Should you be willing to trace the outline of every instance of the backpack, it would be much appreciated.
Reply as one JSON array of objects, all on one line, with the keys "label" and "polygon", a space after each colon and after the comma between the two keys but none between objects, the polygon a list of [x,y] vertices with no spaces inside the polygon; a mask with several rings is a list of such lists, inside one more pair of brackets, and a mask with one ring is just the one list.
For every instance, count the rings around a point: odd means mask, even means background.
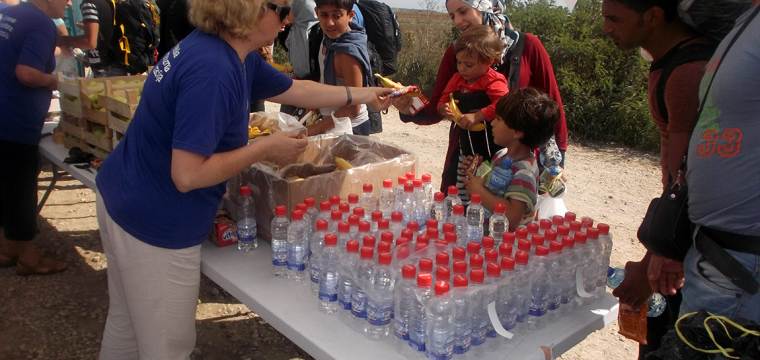
[{"label": "backpack", "polygon": [[681,20],[697,32],[713,40],[718,42],[722,40],[734,26],[736,19],[750,8],[752,0],[680,0],[678,4],[678,12]]},{"label": "backpack", "polygon": [[695,39],[689,38],[676,45],[661,58],[657,61],[652,63],[650,67],[650,73],[660,69],[662,71],[655,88],[655,96],[657,103],[657,108],[665,122],[667,124],[669,116],[665,101],[665,89],[668,78],[677,67],[684,64],[697,61],[709,61],[717,47],[717,43],[713,42],[700,42],[685,44]]},{"label": "backpack", "polygon": [[125,67],[130,74],[136,74],[146,72],[148,68],[156,63],[157,47],[159,42],[160,24],[159,10],[154,0],[111,0],[114,6],[114,23],[113,52],[115,62]]},{"label": "backpack", "polygon": [[384,76],[391,75],[397,71],[397,58],[402,46],[401,34],[397,18],[391,7],[384,3],[373,0],[358,0],[357,5],[364,19],[365,30],[368,38],[368,49],[370,53],[372,69],[374,73],[379,73]]}]

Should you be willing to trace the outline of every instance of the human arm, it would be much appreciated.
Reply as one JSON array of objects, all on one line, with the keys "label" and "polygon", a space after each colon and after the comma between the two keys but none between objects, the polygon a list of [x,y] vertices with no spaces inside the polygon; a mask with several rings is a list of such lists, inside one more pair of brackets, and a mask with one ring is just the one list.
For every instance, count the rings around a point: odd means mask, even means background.
[{"label": "human arm", "polygon": [[508,93],[508,84],[506,78],[501,74],[493,70],[489,70],[489,73],[485,75],[487,83],[485,87],[485,91],[491,102],[489,105],[479,111],[479,115],[477,119],[479,122],[490,121],[494,119],[496,115],[496,105],[499,100]]},{"label": "human arm", "polygon": [[[437,105],[448,82],[452,78],[456,72],[456,61],[455,54],[453,47],[449,46],[446,50],[441,60],[436,77],[436,80],[431,94],[428,98],[431,102],[415,115],[405,114],[400,114],[400,118],[402,122],[412,122],[421,125],[428,125],[435,124],[441,121],[441,117],[437,110]],[[399,104],[397,108],[410,108],[408,101],[405,105]],[[397,101],[409,100],[401,96]]]},{"label": "human arm", "polygon": [[647,280],[647,271],[649,262],[651,257],[651,253],[647,252],[643,258],[639,261],[630,261],[625,264],[625,277],[622,283],[612,291],[613,296],[618,297],[620,302],[631,306],[637,308],[644,304],[653,292]]},{"label": "human arm", "polygon": [[675,295],[678,289],[682,288],[685,280],[682,262],[667,258],[651,253],[649,261],[646,268],[647,279],[651,289],[665,295]]},{"label": "human arm", "polygon": [[[340,52],[335,54],[333,64],[336,77],[343,79],[343,83],[345,86],[356,87],[364,87],[362,70],[357,60],[353,56]],[[348,117],[352,118],[357,116],[361,108],[360,104],[352,104],[354,105],[343,106],[335,111],[334,116],[339,117]]]},{"label": "human arm", "polygon": [[82,16],[82,28],[84,31],[84,35],[76,36],[61,36],[58,41],[58,45],[63,47],[89,49],[96,49],[99,31],[100,13],[96,5],[89,1],[85,1],[80,5],[80,9]]},{"label": "human arm", "polygon": [[239,173],[254,162],[267,161],[283,165],[287,164],[295,160],[299,154],[303,152],[307,144],[307,139],[297,138],[284,133],[275,133],[277,134],[259,138],[255,141],[245,146],[227,152],[215,153],[210,156],[206,156],[182,149],[172,148],[171,171],[171,177],[178,191],[185,193],[197,189],[209,187],[223,182]]},{"label": "human arm", "polygon": [[32,88],[46,88],[52,90],[56,89],[58,85],[57,77],[51,74],[46,73],[27,65],[17,64],[15,70],[15,75],[19,82],[25,86]]},{"label": "human arm", "polygon": [[[520,87],[534,87],[545,92],[557,103],[559,111],[559,118],[555,126],[555,136],[559,149],[563,152],[567,150],[568,144],[568,134],[566,116],[560,92],[551,60],[546,50],[541,41],[537,36],[527,33],[521,33],[525,38],[526,43],[521,62],[529,65],[527,69],[521,69]],[[529,73],[528,85],[523,86],[522,74]]]},{"label": "human arm", "polygon": [[53,90],[57,88],[57,77],[47,71],[53,72],[53,61],[56,38],[56,31],[51,24],[51,29],[41,29],[28,33],[25,37],[15,65],[14,72],[18,81],[25,86],[32,88],[45,88]]},{"label": "human arm", "polygon": [[372,110],[381,110],[390,105],[390,101],[386,96],[393,92],[393,89],[372,87],[365,87],[361,88],[326,85],[307,80],[293,80],[292,85],[285,91],[278,95],[269,98],[269,100],[277,103],[291,105],[309,109],[329,107],[338,107],[347,105],[348,96],[350,93],[351,99],[350,104],[367,104]]}]

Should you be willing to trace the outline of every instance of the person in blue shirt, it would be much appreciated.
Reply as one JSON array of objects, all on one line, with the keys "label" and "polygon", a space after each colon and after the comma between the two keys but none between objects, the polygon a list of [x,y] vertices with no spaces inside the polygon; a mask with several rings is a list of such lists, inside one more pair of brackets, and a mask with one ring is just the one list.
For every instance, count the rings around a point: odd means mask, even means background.
[{"label": "person in blue shirt", "polygon": [[0,172],[0,266],[15,266],[18,275],[50,274],[62,271],[66,268],[65,263],[42,255],[41,249],[33,241],[37,235],[37,176],[39,172],[39,158],[38,145],[41,135],[41,131],[50,103],[52,90],[57,88],[57,79],[52,73],[55,68],[54,51],[57,37],[56,28],[50,18],[63,17],[68,0],[33,0],[20,4],[0,9],[0,157],[3,161],[4,171]]},{"label": "person in blue shirt", "polygon": [[109,309],[100,352],[100,359],[187,359],[195,345],[195,315],[200,278],[201,244],[207,237],[224,191],[226,181],[254,163],[264,161],[281,165],[292,163],[308,144],[306,139],[280,132],[248,143],[247,130],[250,102],[262,99],[309,108],[366,104],[379,110],[390,105],[388,89],[327,86],[310,81],[292,80],[266,63],[255,50],[272,42],[288,19],[288,0],[218,0],[191,2],[189,18],[196,29],[164,55],[148,75],[138,107],[124,138],[104,162],[97,177],[97,212],[101,238],[108,262]]}]

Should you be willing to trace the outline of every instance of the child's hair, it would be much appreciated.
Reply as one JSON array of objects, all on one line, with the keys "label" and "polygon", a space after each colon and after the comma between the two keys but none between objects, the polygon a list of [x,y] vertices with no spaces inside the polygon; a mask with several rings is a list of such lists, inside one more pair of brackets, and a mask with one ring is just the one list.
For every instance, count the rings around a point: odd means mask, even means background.
[{"label": "child's hair", "polygon": [[327,5],[331,5],[344,10],[351,11],[356,1],[354,0],[315,0],[316,7],[318,7]]},{"label": "child's hair", "polygon": [[542,145],[550,139],[554,132],[554,128],[559,118],[559,109],[557,103],[546,94],[532,87],[511,91],[497,102],[496,109],[496,113],[511,129],[523,132],[523,136],[519,141],[532,149]]},{"label": "child's hair", "polygon": [[489,26],[483,25],[472,26],[462,33],[459,38],[455,41],[453,45],[455,52],[465,51],[472,55],[476,55],[481,62],[493,62],[499,59],[505,46],[503,41],[499,38]]}]

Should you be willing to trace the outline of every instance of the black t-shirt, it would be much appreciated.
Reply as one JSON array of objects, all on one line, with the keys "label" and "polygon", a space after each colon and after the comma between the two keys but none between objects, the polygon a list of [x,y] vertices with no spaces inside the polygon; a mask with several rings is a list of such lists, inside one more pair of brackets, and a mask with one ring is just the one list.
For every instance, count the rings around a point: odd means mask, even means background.
[{"label": "black t-shirt", "polygon": [[158,47],[159,59],[175,45],[194,30],[188,19],[189,8],[186,0],[158,0],[158,5],[160,12],[161,21],[160,28],[160,42]]},{"label": "black t-shirt", "polygon": [[113,6],[111,2],[107,0],[83,0],[80,8],[83,19],[83,23],[92,22],[97,22],[99,25],[99,29],[97,49],[89,50],[87,52],[90,62],[93,68],[97,68],[107,66],[114,62],[112,49],[112,42],[114,26],[114,15]]}]

